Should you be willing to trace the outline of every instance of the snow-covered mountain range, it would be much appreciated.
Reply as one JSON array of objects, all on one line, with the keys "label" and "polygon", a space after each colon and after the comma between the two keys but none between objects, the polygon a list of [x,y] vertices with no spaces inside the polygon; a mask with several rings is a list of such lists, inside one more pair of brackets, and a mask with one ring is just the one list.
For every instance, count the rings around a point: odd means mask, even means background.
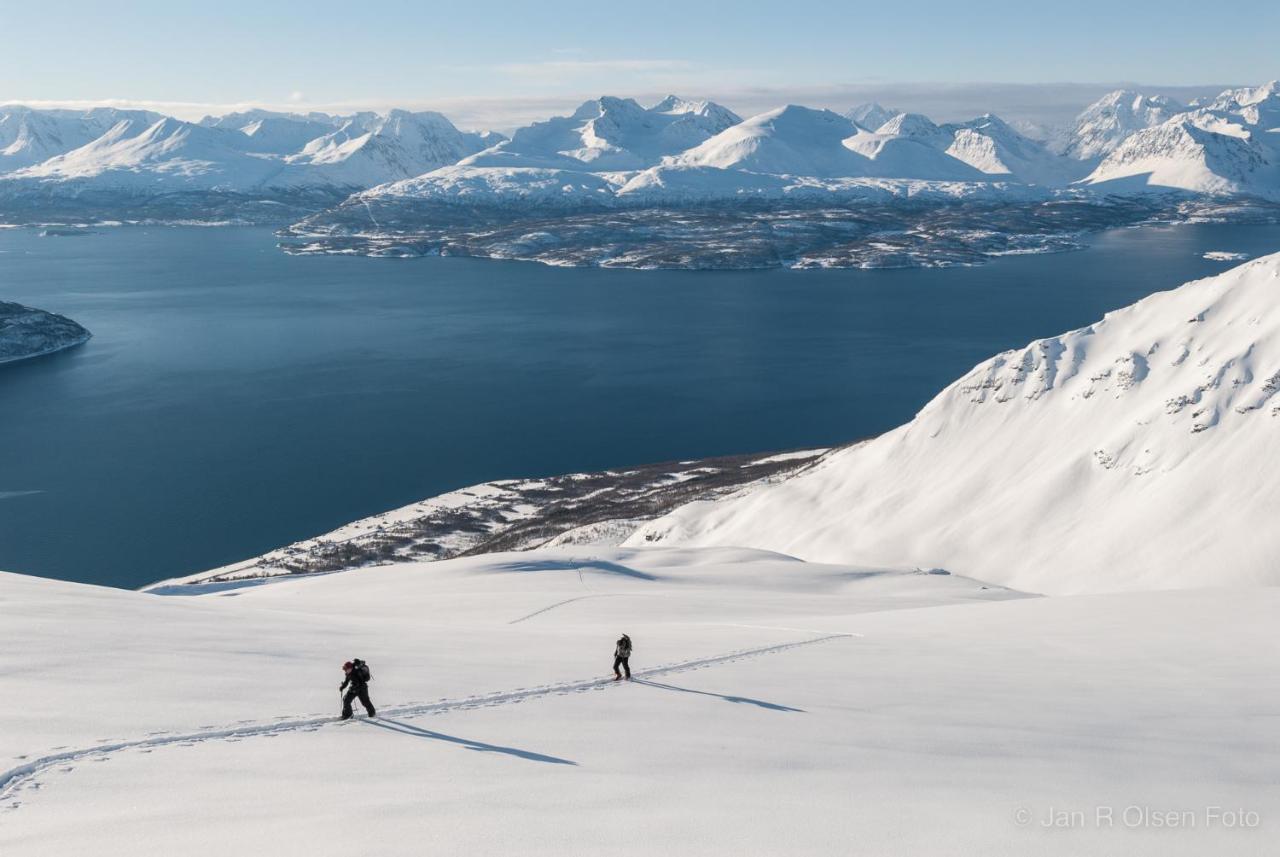
[{"label": "snow-covered mountain range", "polygon": [[1280,82],[1230,91],[1202,104],[1184,106],[1160,95],[1117,90],[1085,109],[1074,127],[1046,143],[1030,137],[990,113],[967,122],[940,125],[923,116],[866,103],[843,114],[790,105],[743,119],[721,105],[671,96],[647,108],[628,98],[603,97],[586,102],[569,116],[554,117],[516,130],[509,140],[494,133],[461,131],[439,113],[287,114],[256,110],[189,123],[143,111],[100,109],[81,112],[0,106],[0,201],[50,197],[64,199],[95,191],[151,196],[196,191],[268,196],[304,190],[436,203],[551,205],[556,208],[622,204],[666,205],[747,199],[862,199],[871,186],[909,197],[922,191],[943,197],[1003,197],[1019,185],[1051,192],[1129,194],[1167,191],[1280,199]]},{"label": "snow-covered mountain range", "polygon": [[1280,80],[1263,86],[1229,91],[1203,106],[1196,106],[1122,138],[1085,181],[1112,191],[1139,190],[1154,187],[1223,195],[1249,195],[1280,200]]},{"label": "snow-covered mountain range", "polygon": [[1280,532],[1273,520],[1280,505],[1280,459],[1273,454],[1280,436],[1280,253],[1142,300],[1089,326],[992,357],[944,390],[904,427],[832,455],[802,475],[725,500],[692,504],[642,528],[629,544],[731,545],[774,550],[813,561],[937,567],[1022,590],[1052,594],[1280,583],[1274,559],[1280,549]]},{"label": "snow-covered mountain range", "polygon": [[461,132],[439,113],[394,110],[384,115],[365,113],[342,118],[318,114],[299,116],[261,111],[233,114],[192,123],[143,111],[100,109],[82,113],[15,108],[0,108],[0,198],[39,193],[68,198],[87,191],[128,193],[132,196],[198,191],[269,195],[270,191],[325,190],[347,193],[391,181],[412,177],[456,162],[503,139],[500,134]]}]

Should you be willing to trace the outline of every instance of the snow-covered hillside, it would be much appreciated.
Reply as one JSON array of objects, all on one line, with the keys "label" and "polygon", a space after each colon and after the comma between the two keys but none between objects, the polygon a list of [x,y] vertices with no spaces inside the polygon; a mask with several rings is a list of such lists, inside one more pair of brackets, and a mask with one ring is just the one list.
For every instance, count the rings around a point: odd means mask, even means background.
[{"label": "snow-covered hillside", "polygon": [[1280,501],[1280,334],[1280,258],[1279,254],[1250,262],[1221,275],[1149,297],[1090,326],[996,356],[948,387],[905,426],[836,455],[792,480],[725,501],[692,504],[639,530],[630,544],[738,545],[779,551],[813,561],[932,566],[1029,591],[1060,593],[1280,583],[1280,528],[1273,526]]},{"label": "snow-covered hillside", "polygon": [[[0,732],[0,853],[17,857],[372,853],[389,857],[430,854],[779,854],[1190,855],[1267,853],[1269,827],[1228,827],[1206,807],[1238,808],[1268,819],[1280,811],[1273,712],[1280,702],[1270,671],[1280,653],[1273,627],[1280,590],[1153,593],[1058,599],[1028,598],[954,576],[806,563],[753,550],[645,550],[538,551],[388,567],[169,598],[0,573],[0,661],[11,698]],[[1196,812],[1195,829],[1044,829],[1039,823],[1054,809],[1135,805]],[[339,665],[355,655],[371,662],[377,718],[337,724]],[[632,682],[610,683],[614,640],[625,631],[634,641]]]}]

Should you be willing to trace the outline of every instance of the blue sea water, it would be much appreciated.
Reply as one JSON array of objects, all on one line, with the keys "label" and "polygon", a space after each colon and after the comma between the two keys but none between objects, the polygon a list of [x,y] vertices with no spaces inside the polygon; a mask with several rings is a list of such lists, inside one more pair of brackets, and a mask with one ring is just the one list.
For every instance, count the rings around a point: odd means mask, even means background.
[{"label": "blue sea water", "polygon": [[42,237],[32,230],[0,230],[0,297],[69,315],[95,333],[86,347],[0,368],[0,569],[128,587],[245,558],[360,517],[482,480],[609,468],[653,461],[841,443],[901,425],[948,382],[993,353],[1088,323],[1147,294],[1231,267],[1201,258],[1208,249],[1264,254],[1280,249],[1280,226],[1197,225],[1102,232],[1080,253],[1003,258],[978,268],[882,271],[636,272],[446,258],[402,260],[284,255],[268,229],[118,228],[80,237]]}]

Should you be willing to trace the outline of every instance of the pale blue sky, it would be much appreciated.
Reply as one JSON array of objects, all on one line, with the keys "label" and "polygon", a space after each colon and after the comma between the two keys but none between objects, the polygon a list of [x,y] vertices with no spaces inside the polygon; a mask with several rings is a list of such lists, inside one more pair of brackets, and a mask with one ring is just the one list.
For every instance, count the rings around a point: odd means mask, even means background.
[{"label": "pale blue sky", "polygon": [[[1100,2],[827,2],[609,2],[378,2],[362,8],[353,2],[256,0],[34,3],[29,0],[0,0],[0,102],[121,99],[174,105],[174,112],[199,113],[206,105],[257,104],[323,109],[338,106],[435,106],[445,110],[519,120],[594,94],[657,95],[667,91],[719,99],[740,110],[790,101],[838,107],[865,94],[903,102],[945,84],[981,101],[982,84],[1085,83],[1084,88],[1050,88],[1051,96],[1076,102],[1119,82],[1165,87],[1255,83],[1280,76],[1280,1]],[[987,86],[994,96],[1037,99],[1034,92]]]}]

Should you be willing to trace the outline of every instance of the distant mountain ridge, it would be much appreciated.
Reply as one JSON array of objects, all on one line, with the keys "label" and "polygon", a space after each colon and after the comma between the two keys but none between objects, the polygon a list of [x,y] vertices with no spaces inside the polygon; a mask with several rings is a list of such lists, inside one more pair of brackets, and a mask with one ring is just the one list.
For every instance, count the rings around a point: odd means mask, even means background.
[{"label": "distant mountain ridge", "polygon": [[1280,201],[1280,83],[1226,91],[1200,104],[1185,106],[1163,96],[1119,89],[1084,109],[1071,130],[1042,143],[991,113],[960,123],[937,124],[925,116],[865,103],[843,114],[791,104],[744,119],[716,103],[670,96],[647,108],[629,98],[605,96],[587,101],[571,113],[518,128],[509,139],[499,134],[461,130],[440,113],[397,110],[341,116],[251,110],[190,123],[148,112],[102,108],[80,112],[0,105],[0,200],[34,207],[53,201],[72,208],[83,198],[109,210],[113,193],[135,200],[215,192],[262,200],[319,192],[325,199],[360,193],[361,198],[504,207],[508,202],[561,209],[641,200],[660,206],[712,201],[863,198],[868,192],[968,199],[1030,193],[1244,195]]}]

